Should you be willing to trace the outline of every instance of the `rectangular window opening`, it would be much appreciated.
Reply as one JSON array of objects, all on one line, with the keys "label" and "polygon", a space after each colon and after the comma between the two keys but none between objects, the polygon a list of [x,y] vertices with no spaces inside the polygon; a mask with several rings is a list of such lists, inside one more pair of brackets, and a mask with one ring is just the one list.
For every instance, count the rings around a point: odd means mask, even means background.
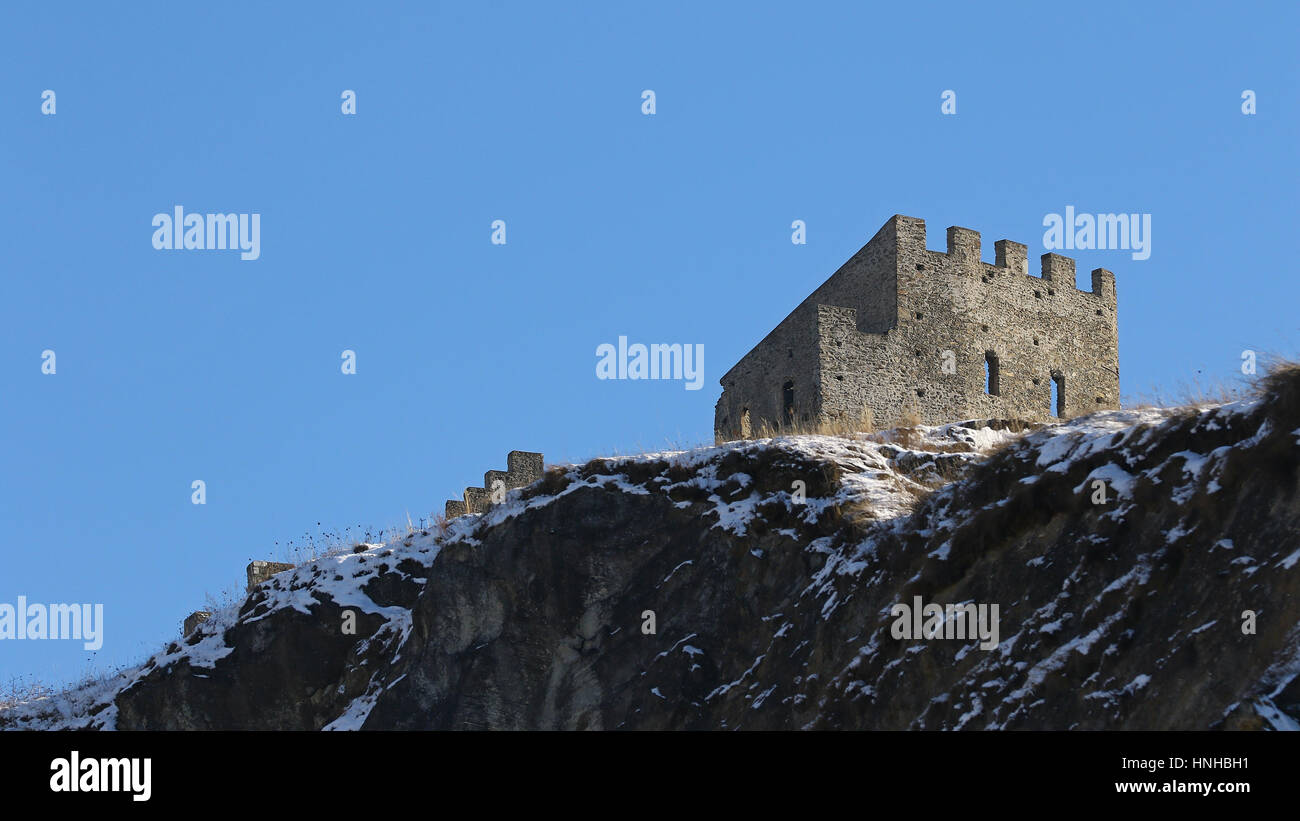
[{"label": "rectangular window opening", "polygon": [[990,395],[1000,395],[999,364],[997,355],[991,351],[986,351],[985,358],[985,369],[986,393]]}]

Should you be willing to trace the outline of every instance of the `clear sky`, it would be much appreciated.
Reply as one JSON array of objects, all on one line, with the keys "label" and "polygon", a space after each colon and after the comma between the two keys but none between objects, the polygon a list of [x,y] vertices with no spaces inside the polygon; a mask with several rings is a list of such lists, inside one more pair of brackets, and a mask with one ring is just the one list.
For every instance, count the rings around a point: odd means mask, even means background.
[{"label": "clear sky", "polygon": [[[1294,240],[1297,215],[1297,5],[1236,3],[1213,13],[1200,3],[478,4],[8,3],[0,15],[0,271],[0,429],[3,433],[1,602],[102,602],[106,638],[96,654],[71,641],[0,641],[0,685],[23,674],[56,684],[134,661],[177,635],[181,618],[227,588],[238,588],[250,558],[284,559],[286,541],[351,525],[376,528],[429,515],[516,449],[543,451],[550,463],[710,440],[718,377],[896,213],[925,218],[934,250],[951,224],[980,230],[987,262],[999,237],[1027,243],[1035,274],[1048,213],[1149,213],[1151,258],[1120,250],[1072,251],[1084,289],[1092,267],[1111,268],[1118,280],[1122,392],[1129,397],[1190,382],[1233,382],[1244,350],[1295,354],[1300,331]],[[618,340],[704,345],[704,389],[687,391],[682,381],[599,381],[595,348]],[[243,261],[238,251],[155,250],[152,219],[181,205],[187,212],[260,214],[260,258]],[[792,221],[806,221],[807,244],[791,243]],[[491,243],[493,220],[506,221],[506,245]],[[193,480],[206,482],[206,505],[191,504]],[[356,374],[341,373],[342,351],[356,352]],[[343,90],[356,92],[356,115],[342,114]],[[956,92],[956,115],[941,113],[944,91]],[[44,350],[55,351],[56,374],[41,373]],[[1256,114],[1242,113],[1244,90],[1255,91]],[[55,91],[55,114],[42,114],[44,90]],[[655,114],[642,114],[645,89],[655,92]]]}]

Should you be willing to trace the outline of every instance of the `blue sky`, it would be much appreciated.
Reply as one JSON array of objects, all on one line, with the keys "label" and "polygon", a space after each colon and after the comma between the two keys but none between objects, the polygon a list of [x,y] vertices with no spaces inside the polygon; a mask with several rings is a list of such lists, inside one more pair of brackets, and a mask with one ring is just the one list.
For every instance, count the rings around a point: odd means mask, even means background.
[{"label": "blue sky", "polygon": [[[239,586],[250,558],[283,559],[286,541],[348,525],[379,528],[431,513],[515,449],[543,450],[549,463],[710,440],[718,377],[897,212],[927,220],[930,248],[942,249],[949,224],[980,230],[988,262],[999,237],[1027,243],[1035,274],[1046,213],[1150,213],[1153,253],[1141,262],[1120,251],[1072,251],[1084,289],[1094,266],[1117,273],[1122,393],[1129,397],[1190,382],[1233,382],[1243,348],[1294,355],[1300,333],[1293,255],[1297,168],[1296,6],[1240,4],[1212,13],[1195,4],[811,4],[299,4],[216,4],[23,4],[0,12],[0,234],[4,240],[0,378],[4,463],[0,507],[6,538],[0,601],[103,602],[106,640],[96,654],[71,641],[0,641],[0,684],[26,674],[55,684],[136,660],[177,635],[179,621],[211,594]],[[261,214],[261,258],[244,262],[236,251],[155,251],[151,219],[179,204],[189,211]],[[705,389],[687,392],[680,381],[598,381],[595,348],[618,338],[704,345]],[[807,245],[790,243],[794,219],[807,222]],[[941,114],[941,92],[956,91],[957,114]],[[356,91],[356,115],[341,114],[342,90]],[[357,374],[340,373],[343,350],[356,351]],[[41,374],[43,350],[56,351],[57,374]],[[1243,89],[1256,92],[1257,114],[1241,113]],[[191,504],[193,480],[206,482],[207,504]],[[495,219],[507,223],[506,245],[489,241]],[[656,92],[656,114],[641,114],[643,89]],[[56,92],[56,114],[41,114],[43,90]]]}]

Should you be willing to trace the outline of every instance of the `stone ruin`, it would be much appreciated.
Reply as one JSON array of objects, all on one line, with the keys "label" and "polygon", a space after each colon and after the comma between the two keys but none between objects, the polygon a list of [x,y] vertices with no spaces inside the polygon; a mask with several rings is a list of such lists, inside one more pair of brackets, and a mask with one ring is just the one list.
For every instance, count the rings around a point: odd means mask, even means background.
[{"label": "stone ruin", "polygon": [[[249,563],[246,568],[247,583],[246,588],[249,592],[253,591],[257,586],[279,573],[294,568],[293,564],[287,563],[256,560]],[[195,611],[184,620],[182,628],[182,636],[188,636],[201,624],[209,619],[213,613],[209,611]]]},{"label": "stone ruin", "polygon": [[264,561],[252,561],[246,566],[247,584],[247,591],[252,592],[256,586],[268,580],[274,575],[294,567],[292,563],[287,563]]},{"label": "stone ruin", "polygon": [[[484,475],[484,487],[466,487],[463,500],[448,500],[445,506],[447,520],[469,513],[480,513],[485,511],[492,502],[494,493],[503,494],[509,490],[526,486],[541,478],[544,465],[543,453],[521,451],[512,451],[507,454],[507,471],[488,470]],[[250,593],[259,585],[279,573],[295,567],[290,563],[255,560],[246,566],[247,589]],[[213,615],[208,611],[194,611],[183,621],[182,635],[187,636]]]},{"label": "stone ruin", "polygon": [[198,625],[208,620],[212,614],[210,611],[195,611],[186,618],[183,623],[182,634],[184,636],[190,635]]},{"label": "stone ruin", "polygon": [[507,454],[507,471],[490,470],[484,473],[484,487],[466,487],[462,500],[448,500],[445,506],[445,518],[449,520],[470,513],[482,513],[495,501],[500,501],[508,490],[526,486],[541,478],[543,473],[544,461],[542,452],[512,451]]},{"label": "stone ruin", "polygon": [[983,262],[980,233],[967,228],[948,227],[946,251],[929,251],[924,220],[897,215],[721,378],[723,390],[715,409],[715,432],[719,439],[750,438],[763,432],[815,427],[822,423],[871,421],[884,426],[913,415],[925,424],[989,418],[1047,421],[1120,406],[1116,277],[1107,269],[1092,270],[1090,292],[1076,287],[1075,260],[1052,253],[1042,254],[1038,277],[1028,272],[1027,245],[1006,240],[994,242],[994,263]]}]

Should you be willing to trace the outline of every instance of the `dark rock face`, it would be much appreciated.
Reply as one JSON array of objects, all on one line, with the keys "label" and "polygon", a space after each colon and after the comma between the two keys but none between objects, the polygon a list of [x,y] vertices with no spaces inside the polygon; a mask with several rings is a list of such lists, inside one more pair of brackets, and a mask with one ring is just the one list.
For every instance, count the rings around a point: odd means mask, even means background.
[{"label": "dark rock face", "polygon": [[[237,613],[217,614],[80,715],[74,726],[137,728],[661,729],[1296,728],[1300,710],[1300,374],[1276,376],[1265,399],[1195,412],[1114,412],[1015,437],[990,457],[973,454],[974,426],[889,441],[823,438],[735,444],[674,456],[605,460],[552,472],[483,515],[462,517],[442,536],[429,535],[300,566],[261,585]],[[917,598],[929,603],[999,605],[998,646],[981,650],[979,638],[895,638],[893,606]],[[35,717],[0,714],[0,726],[35,726]],[[355,633],[339,628],[354,612]]]},{"label": "dark rock face", "polygon": [[[231,649],[211,668],[192,662],[176,644],[168,648],[176,662],[149,660],[142,675],[116,697],[117,726],[122,729],[319,729],[338,716],[342,707],[365,693],[373,670],[387,665],[401,634],[379,615],[355,611],[355,634],[343,633],[343,607],[327,596],[312,596],[316,603],[307,614],[291,607],[268,607],[271,594],[283,590],[278,580],[254,592],[239,610],[239,622],[216,635],[192,635],[184,641],[189,647],[219,641]],[[394,572],[377,574],[366,583],[376,599],[412,606],[419,590]]]},{"label": "dark rock face", "polygon": [[[801,550],[791,538],[770,532],[742,538],[711,529],[691,509],[677,509],[665,495],[636,496],[598,488],[583,488],[565,497],[565,504],[544,507],[491,529],[480,546],[457,545],[446,549],[415,614],[413,637],[417,650],[401,668],[406,675],[378,702],[367,726],[407,728],[585,728],[709,726],[713,719],[706,698],[724,672],[720,657],[754,657],[770,642],[773,626],[762,618],[798,598],[797,579],[806,581],[818,558]],[[655,635],[641,632],[646,610],[655,611]],[[672,705],[652,692],[656,686],[672,694]],[[697,643],[712,650],[692,656]]]},{"label": "dark rock face", "polygon": [[[1297,672],[1300,506],[1296,481],[1298,416],[1267,425],[1264,414],[1209,414],[1117,430],[1105,447],[1056,471],[1039,466],[1047,436],[1039,434],[976,469],[966,480],[929,498],[911,518],[874,528],[832,511],[814,528],[780,509],[741,537],[712,527],[713,517],[673,506],[669,498],[588,488],[485,532],[481,546],[447,548],[414,617],[417,650],[401,670],[407,675],[378,702],[367,726],[425,728],[1188,728],[1265,726],[1269,710],[1300,715],[1293,694],[1265,703],[1282,679]],[[891,606],[916,596],[925,601],[999,603],[1002,644],[989,652],[960,640],[893,640]],[[1123,495],[1110,483],[1100,504],[1088,479],[1118,458],[1126,472],[1139,477]],[[1223,447],[1221,459],[1195,473],[1196,453]],[[657,613],[657,635],[642,635],[639,615],[647,609]],[[1242,634],[1242,612],[1259,613],[1255,635]],[[791,475],[806,475],[813,465],[799,464]],[[1263,427],[1274,431],[1243,447]],[[799,526],[796,537],[775,531]]]}]

